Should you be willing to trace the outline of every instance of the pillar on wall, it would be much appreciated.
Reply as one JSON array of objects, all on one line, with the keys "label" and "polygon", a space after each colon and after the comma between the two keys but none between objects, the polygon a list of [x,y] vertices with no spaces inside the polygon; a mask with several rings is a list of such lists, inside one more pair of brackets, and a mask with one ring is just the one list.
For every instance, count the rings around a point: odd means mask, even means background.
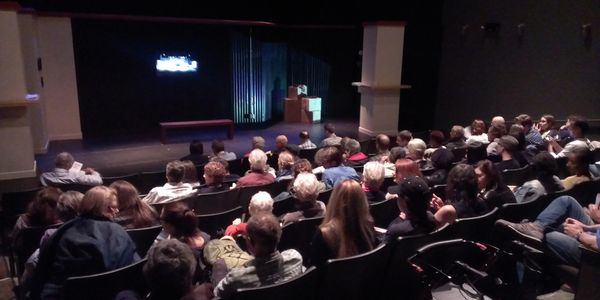
[{"label": "pillar on wall", "polygon": [[391,134],[397,134],[400,103],[400,90],[410,86],[401,85],[402,73],[402,64],[405,22],[372,22],[364,24],[362,59],[362,67],[361,82],[354,82],[353,85],[358,87],[358,91],[361,95],[360,118],[359,132],[373,136],[380,133]]},{"label": "pillar on wall", "polygon": [[34,177],[36,173],[36,167],[34,156],[33,144],[29,122],[29,105],[36,105],[35,101],[29,101],[26,96],[27,92],[25,77],[17,13],[18,5],[1,5],[0,10],[0,35],[3,39],[0,48],[0,96],[0,180],[29,177]]}]

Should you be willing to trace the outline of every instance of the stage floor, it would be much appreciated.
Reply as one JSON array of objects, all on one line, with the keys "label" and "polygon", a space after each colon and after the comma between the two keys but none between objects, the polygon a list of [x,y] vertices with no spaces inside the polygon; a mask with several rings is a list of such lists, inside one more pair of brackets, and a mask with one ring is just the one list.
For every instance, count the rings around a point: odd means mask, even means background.
[{"label": "stage floor", "polygon": [[[112,176],[128,174],[136,172],[162,170],[168,162],[183,157],[189,153],[189,142],[195,138],[203,142],[205,154],[211,152],[210,146],[213,139],[222,139],[225,143],[226,150],[235,152],[239,158],[250,150],[252,137],[259,135],[266,139],[266,149],[273,149],[275,144],[275,136],[282,134],[286,135],[290,143],[297,144],[299,140],[298,133],[303,130],[308,130],[312,141],[317,144],[324,138],[324,123],[318,124],[287,123],[281,122],[262,129],[236,128],[233,140],[227,139],[227,130],[223,128],[203,128],[179,130],[171,130],[168,134],[168,144],[161,144],[159,140],[160,136],[158,131],[154,134],[112,138],[104,138],[80,140],[52,141],[46,154],[36,155],[38,174],[53,169],[55,155],[64,151],[69,152],[86,167],[96,168],[103,176]],[[329,120],[336,127],[337,135],[363,139],[368,137],[358,133],[358,120]],[[39,183],[37,178],[0,181],[0,191],[18,190],[35,186]]]}]

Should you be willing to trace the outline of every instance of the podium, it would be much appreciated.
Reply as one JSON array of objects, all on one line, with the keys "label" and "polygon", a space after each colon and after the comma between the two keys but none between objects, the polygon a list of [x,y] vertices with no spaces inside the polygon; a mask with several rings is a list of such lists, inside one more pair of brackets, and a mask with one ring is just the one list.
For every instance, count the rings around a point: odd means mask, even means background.
[{"label": "podium", "polygon": [[[297,92],[303,90],[293,86],[288,88],[288,96],[284,100],[284,121],[287,122],[316,123],[321,121],[321,113],[322,101],[321,97],[305,96]],[[305,85],[303,92],[307,91]]]}]

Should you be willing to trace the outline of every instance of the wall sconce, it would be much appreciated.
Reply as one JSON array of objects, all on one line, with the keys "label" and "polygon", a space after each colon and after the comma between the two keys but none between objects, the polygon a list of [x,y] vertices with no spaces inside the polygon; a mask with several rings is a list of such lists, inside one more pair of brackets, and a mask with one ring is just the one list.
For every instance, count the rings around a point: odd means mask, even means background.
[{"label": "wall sconce", "polygon": [[591,41],[592,37],[591,33],[592,29],[592,25],[590,23],[586,23],[581,26],[581,32],[584,44],[584,47],[588,50],[590,50],[591,46]]}]

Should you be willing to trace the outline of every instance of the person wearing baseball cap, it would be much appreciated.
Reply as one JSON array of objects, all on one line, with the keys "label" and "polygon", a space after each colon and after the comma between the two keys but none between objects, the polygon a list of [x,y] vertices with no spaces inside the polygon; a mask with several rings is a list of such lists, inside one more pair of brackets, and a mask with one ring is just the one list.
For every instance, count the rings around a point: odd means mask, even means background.
[{"label": "person wearing baseball cap", "polygon": [[389,188],[389,192],[398,195],[397,202],[398,207],[401,213],[396,219],[391,222],[387,229],[385,240],[389,242],[401,236],[420,234],[425,234],[433,231],[438,226],[433,214],[428,210],[430,202],[432,198],[432,193],[424,179],[416,176],[410,176],[405,178],[397,185]]},{"label": "person wearing baseball cap", "polygon": [[496,170],[500,173],[505,170],[513,169],[517,169],[521,167],[517,160],[513,158],[514,152],[518,150],[519,143],[517,139],[509,135],[505,135],[498,139],[498,146],[497,153],[499,153],[502,159],[501,161],[495,164]]}]

